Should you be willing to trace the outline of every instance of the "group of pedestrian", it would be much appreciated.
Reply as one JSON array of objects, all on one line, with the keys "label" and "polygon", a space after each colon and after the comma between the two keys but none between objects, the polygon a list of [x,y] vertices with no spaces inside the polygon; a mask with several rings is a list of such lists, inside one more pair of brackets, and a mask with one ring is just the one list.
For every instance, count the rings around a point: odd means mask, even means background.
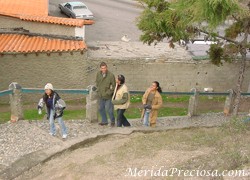
[{"label": "group of pedestrian", "polygon": [[[125,83],[125,79],[124,75],[120,74],[115,78],[114,74],[109,71],[106,63],[102,62],[100,65],[100,70],[96,76],[96,81],[97,93],[99,97],[99,112],[101,116],[101,122],[98,124],[102,126],[108,125],[108,121],[107,114],[108,113],[110,120],[110,124],[113,128],[116,124],[115,121],[114,110],[118,111],[117,112],[117,127],[121,127],[123,126],[127,127],[131,125],[127,119],[124,114],[128,108],[130,104],[130,96],[128,88]],[[62,138],[65,139],[67,138],[67,129],[62,118],[64,110],[66,106],[65,102],[61,99],[58,93],[54,91],[53,85],[51,83],[47,83],[44,88],[45,92],[43,96],[40,100],[38,104],[38,113],[40,114],[45,103],[47,110],[47,119],[49,120],[50,128],[50,135],[56,136],[55,119],[57,119],[61,129]],[[158,81],[153,81],[151,86],[147,89],[142,98],[143,109],[141,117],[144,125],[145,126],[155,127],[159,109],[162,105],[162,98],[160,93],[162,92],[160,85]]]},{"label": "group of pedestrian", "polygon": [[[109,115],[111,123],[110,126],[115,126],[114,108],[117,111],[117,127],[125,126],[131,126],[124,114],[130,103],[130,95],[127,87],[125,83],[125,78],[123,74],[119,74],[115,80],[115,75],[108,70],[108,65],[103,61],[100,65],[100,70],[97,74],[96,79],[97,92],[99,97],[99,111],[102,119],[99,124],[103,126],[108,124],[106,112],[107,111]],[[153,81],[151,86],[146,91],[143,96],[142,100],[143,106],[142,116],[141,117],[143,121],[143,125],[146,126],[155,127],[158,114],[158,111],[162,105],[162,98],[160,93],[162,92],[160,85],[158,81]]]}]

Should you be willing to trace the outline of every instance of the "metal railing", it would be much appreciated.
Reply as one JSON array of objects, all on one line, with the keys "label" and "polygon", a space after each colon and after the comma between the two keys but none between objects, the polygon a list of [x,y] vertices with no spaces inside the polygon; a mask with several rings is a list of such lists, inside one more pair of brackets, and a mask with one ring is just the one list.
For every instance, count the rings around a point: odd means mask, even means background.
[{"label": "metal railing", "polygon": [[[226,98],[223,112],[228,115],[231,111],[233,102],[234,94],[235,94],[232,89],[227,92],[200,92],[193,88],[191,92],[162,92],[163,95],[186,95],[190,96],[189,100],[188,111],[188,116],[192,116],[197,115],[198,102],[199,96],[226,96]],[[20,119],[23,119],[22,98],[22,94],[29,93],[40,93],[40,94],[44,93],[44,89],[36,88],[22,88],[18,83],[12,83],[9,90],[0,91],[0,96],[10,95],[11,117],[11,121],[15,122]],[[89,86],[88,89],[54,89],[59,93],[74,94],[87,95],[86,98],[86,118],[92,122],[96,122],[98,118],[97,115],[98,110],[97,99],[97,94],[95,86]],[[142,94],[146,91],[130,91],[131,94]],[[241,93],[242,96],[250,96],[250,93]]]},{"label": "metal railing", "polygon": [[[85,94],[85,95],[89,94],[89,90],[87,89],[56,89],[55,91],[59,93],[74,94]],[[44,93],[44,89],[34,88],[22,88],[22,93]]]},{"label": "metal railing", "polygon": [[4,91],[0,91],[0,96],[3,96],[8,95],[13,93],[13,90],[2,90]]},{"label": "metal railing", "polygon": [[[58,93],[73,94],[82,94],[86,95],[89,94],[89,90],[87,89],[55,89]],[[198,91],[199,95],[218,96],[227,96],[231,93],[227,92],[199,92]],[[44,89],[38,88],[22,88],[22,93],[44,93]],[[162,94],[167,95],[194,95],[194,92],[162,92]],[[12,88],[11,90],[6,90],[0,91],[0,96],[3,96],[8,95],[13,93],[13,92]],[[143,94],[146,92],[144,91],[130,91],[130,94]],[[245,93],[241,93],[241,96],[250,96],[250,93],[249,93],[243,92]]]}]

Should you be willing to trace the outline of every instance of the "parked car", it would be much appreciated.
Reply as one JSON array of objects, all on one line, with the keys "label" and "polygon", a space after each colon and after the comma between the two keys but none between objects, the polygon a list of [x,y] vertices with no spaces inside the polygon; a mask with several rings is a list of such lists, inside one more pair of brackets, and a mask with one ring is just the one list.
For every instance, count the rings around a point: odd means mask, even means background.
[{"label": "parked car", "polygon": [[77,2],[68,2],[59,4],[59,8],[61,11],[63,13],[72,18],[90,19],[92,19],[94,18],[93,14],[84,3],[76,1]]}]

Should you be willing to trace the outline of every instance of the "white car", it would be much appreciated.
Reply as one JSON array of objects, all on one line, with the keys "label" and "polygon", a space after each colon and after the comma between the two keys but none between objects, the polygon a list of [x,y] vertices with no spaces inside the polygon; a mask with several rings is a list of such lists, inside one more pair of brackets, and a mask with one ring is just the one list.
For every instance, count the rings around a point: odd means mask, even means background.
[{"label": "white car", "polygon": [[78,18],[90,20],[94,18],[93,14],[84,3],[76,1],[74,2],[68,2],[59,4],[59,8],[61,11],[63,13],[72,18]]}]

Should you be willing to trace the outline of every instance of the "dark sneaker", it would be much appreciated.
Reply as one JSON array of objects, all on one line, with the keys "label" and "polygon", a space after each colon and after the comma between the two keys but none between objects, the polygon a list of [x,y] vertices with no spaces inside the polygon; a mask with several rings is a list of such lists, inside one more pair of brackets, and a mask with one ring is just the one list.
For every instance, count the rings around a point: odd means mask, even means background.
[{"label": "dark sneaker", "polygon": [[104,126],[109,124],[107,123],[101,123],[103,122],[99,123],[99,125]]},{"label": "dark sneaker", "polygon": [[115,123],[113,122],[111,122],[111,127],[115,127]]}]

